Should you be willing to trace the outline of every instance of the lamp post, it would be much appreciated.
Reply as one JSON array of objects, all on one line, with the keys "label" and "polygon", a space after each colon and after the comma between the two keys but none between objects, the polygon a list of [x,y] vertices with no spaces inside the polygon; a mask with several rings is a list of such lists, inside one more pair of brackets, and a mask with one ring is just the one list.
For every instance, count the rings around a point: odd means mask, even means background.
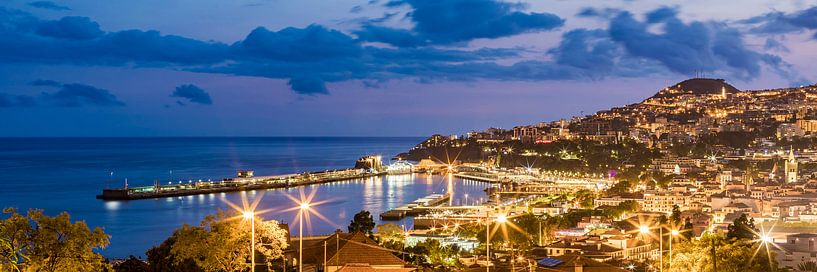
[{"label": "lamp post", "polygon": [[309,211],[310,205],[308,202],[305,202],[300,204],[300,213],[301,213],[299,217],[299,257],[298,261],[299,267],[299,272],[303,271],[303,251],[302,253],[303,247],[303,221],[304,213]]},{"label": "lamp post", "polygon": [[[489,271],[490,267],[490,255],[489,251],[490,243],[490,215],[486,216],[486,253],[487,257],[486,260],[487,262],[486,267],[486,271]],[[502,224],[506,222],[507,221],[507,217],[505,215],[501,214],[496,217],[494,221],[498,224]]]},{"label": "lamp post", "polygon": [[[662,226],[659,226],[659,271],[663,271],[663,230]],[[651,228],[647,226],[642,226],[639,228],[639,232],[643,235],[643,234],[647,234],[649,233]]]},{"label": "lamp post", "polygon": [[250,219],[251,223],[251,253],[250,251],[251,257],[251,272],[255,272],[255,228],[254,223],[255,215],[253,211],[244,211],[242,216],[246,219]]},{"label": "lamp post", "polygon": [[670,235],[671,233],[669,244],[669,265],[671,270],[672,264],[673,255],[672,250],[672,246],[674,237],[679,235],[680,233],[678,230],[674,229],[672,229]]},{"label": "lamp post", "polygon": [[486,272],[490,272],[490,211],[487,211],[486,214]]}]

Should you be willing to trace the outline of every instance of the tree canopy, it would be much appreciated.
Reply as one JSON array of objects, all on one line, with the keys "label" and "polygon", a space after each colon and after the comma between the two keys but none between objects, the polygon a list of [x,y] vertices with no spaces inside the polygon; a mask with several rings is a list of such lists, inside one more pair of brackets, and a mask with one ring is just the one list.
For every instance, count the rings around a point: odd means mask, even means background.
[{"label": "tree canopy", "polygon": [[[251,224],[251,220],[245,219],[236,212],[220,211],[214,215],[209,215],[201,222],[200,226],[185,225],[178,229],[161,246],[151,249],[147,254],[152,266],[154,262],[166,265],[158,271],[202,271],[206,272],[229,271],[244,271],[250,268]],[[287,232],[279,226],[278,222],[273,220],[265,221],[256,216],[255,223],[256,245],[255,250],[258,261],[266,262],[268,266],[272,266],[272,261],[283,256],[283,251],[287,246]],[[191,268],[195,270],[181,270]]]},{"label": "tree canopy", "polygon": [[91,230],[84,221],[71,222],[70,216],[66,211],[52,217],[44,214],[43,210],[29,210],[25,216],[18,213],[16,209],[7,208],[2,212],[7,218],[0,220],[0,271],[13,271],[82,272],[103,271],[111,268],[100,254],[94,251],[104,248],[109,245],[109,237],[102,229],[98,227]]},{"label": "tree canopy", "polygon": [[748,218],[746,214],[742,214],[739,218],[735,219],[733,223],[728,226],[727,238],[734,239],[746,239],[751,240],[757,238],[757,229],[754,223],[754,219]]},{"label": "tree canopy", "polygon": [[350,223],[348,227],[348,232],[351,233],[358,232],[362,232],[371,235],[375,226],[375,223],[372,216],[369,211],[363,210],[354,215],[353,219]]}]

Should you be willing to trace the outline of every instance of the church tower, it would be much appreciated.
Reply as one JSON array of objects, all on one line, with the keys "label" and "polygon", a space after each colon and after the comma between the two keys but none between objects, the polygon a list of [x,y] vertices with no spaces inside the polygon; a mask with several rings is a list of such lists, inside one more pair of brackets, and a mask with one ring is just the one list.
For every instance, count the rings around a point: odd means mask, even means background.
[{"label": "church tower", "polygon": [[790,183],[797,182],[798,178],[797,176],[798,168],[798,162],[794,156],[793,149],[793,147],[790,151],[788,158],[786,161],[785,166],[785,179],[786,183]]}]

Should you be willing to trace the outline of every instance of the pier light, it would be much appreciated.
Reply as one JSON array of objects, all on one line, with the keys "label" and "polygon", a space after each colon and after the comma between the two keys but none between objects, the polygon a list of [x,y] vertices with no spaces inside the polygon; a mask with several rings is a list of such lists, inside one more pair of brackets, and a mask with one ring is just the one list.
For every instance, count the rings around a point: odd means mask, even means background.
[{"label": "pier light", "polygon": [[495,222],[502,224],[503,223],[507,222],[507,216],[502,214],[500,214],[500,216],[499,214],[495,220]]},{"label": "pier light", "polygon": [[250,218],[254,217],[254,212],[252,211],[244,211],[243,213],[243,217],[246,219],[252,219]]},{"label": "pier light", "polygon": [[310,203],[306,202],[300,204],[300,209],[302,210],[306,210],[310,209]]}]

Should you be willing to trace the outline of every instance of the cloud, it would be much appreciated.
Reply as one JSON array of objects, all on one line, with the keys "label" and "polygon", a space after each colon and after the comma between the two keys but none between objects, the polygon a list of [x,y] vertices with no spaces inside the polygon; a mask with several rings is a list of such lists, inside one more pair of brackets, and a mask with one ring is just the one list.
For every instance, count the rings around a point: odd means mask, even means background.
[{"label": "cloud", "polygon": [[36,1],[28,3],[29,6],[42,9],[46,9],[50,10],[59,11],[71,10],[69,7],[57,4],[51,1]]},{"label": "cloud", "polygon": [[[414,46],[427,43],[436,44],[448,44],[468,41],[481,38],[498,38],[530,32],[553,30],[563,25],[565,20],[551,13],[521,12],[527,7],[522,4],[509,3],[492,0],[464,0],[442,1],[407,0],[395,0],[385,4],[390,7],[408,6],[412,9],[407,15],[415,25],[408,36],[405,29],[366,26],[357,33],[363,40],[390,43],[396,46]],[[376,33],[365,33],[372,30]]]},{"label": "cloud", "polygon": [[64,17],[57,21],[49,21],[41,23],[38,27],[37,34],[42,36],[62,39],[77,40],[86,40],[100,37],[103,33],[100,29],[99,24],[90,20],[89,18],[85,17],[67,16],[69,17]]},{"label": "cloud", "polygon": [[30,107],[36,105],[36,101],[32,96],[24,95],[13,95],[2,93],[0,93],[0,108],[21,107]]},{"label": "cloud", "polygon": [[[817,29],[817,5],[803,10],[791,13],[777,12],[773,12],[753,17],[740,22],[746,24],[753,26],[751,31],[755,33],[770,34],[785,34],[794,32],[798,32],[806,30],[813,30]],[[817,39],[817,34],[816,32],[813,39]]]},{"label": "cloud", "polygon": [[110,107],[115,106],[124,106],[125,104],[109,91],[104,89],[97,88],[93,86],[76,83],[65,84],[52,80],[40,80],[32,81],[31,86],[41,86],[58,88],[55,92],[43,92],[39,98],[44,102],[52,104],[59,107],[77,107],[89,105],[94,106]]},{"label": "cloud", "polygon": [[276,32],[262,27],[256,28],[242,41],[232,46],[247,57],[275,60],[298,62],[318,61],[335,58],[352,57],[360,55],[362,50],[359,44],[350,37],[336,30],[331,30],[318,25],[311,25],[302,29],[289,27]]},{"label": "cloud", "polygon": [[[678,11],[671,11],[666,8],[663,8],[650,12],[652,21],[648,18],[646,22],[639,22],[630,12],[622,12],[610,20],[610,36],[612,40],[622,45],[631,56],[657,61],[670,70],[681,74],[690,75],[697,71],[720,71],[744,79],[748,79],[758,76],[760,72],[760,65],[764,63],[773,66],[779,65],[778,58],[772,55],[759,53],[749,49],[746,45],[740,32],[721,23],[692,21],[686,24],[676,17]],[[663,33],[656,34],[647,29],[659,21],[663,27]]]},{"label": "cloud", "polygon": [[[212,105],[213,103],[211,98],[209,94],[204,90],[192,84],[187,84],[176,87],[174,92],[169,96],[174,97],[187,99],[190,103],[196,103],[204,105]],[[177,101],[181,105],[185,105],[181,101]]]},{"label": "cloud", "polygon": [[[574,29],[563,33],[559,45],[547,51],[546,55],[523,48],[458,48],[451,45],[480,37],[497,37],[526,32],[550,30],[561,25],[562,19],[556,17],[551,24],[538,23],[538,13],[523,13],[524,5],[480,0],[462,10],[454,10],[450,5],[463,2],[419,3],[412,1],[394,1],[386,4],[413,7],[410,17],[415,25],[410,29],[398,29],[379,26],[375,23],[364,24],[352,35],[316,24],[301,28],[292,27],[276,30],[259,27],[251,31],[245,38],[229,44],[164,34],[150,30],[102,31],[98,24],[85,17],[67,17],[57,20],[42,20],[24,12],[0,8],[0,55],[0,63],[68,64],[86,66],[158,67],[176,70],[270,78],[286,80],[292,91],[304,95],[329,94],[329,83],[353,80],[382,83],[395,79],[408,79],[420,82],[494,80],[519,80],[526,81],[599,79],[609,77],[642,77],[646,75],[679,73],[689,75],[698,70],[721,71],[747,79],[754,78],[765,64],[782,74],[792,71],[788,65],[777,56],[755,52],[743,41],[741,33],[719,22],[682,22],[673,8],[664,8],[647,13],[654,19],[637,20],[633,14],[607,9],[601,20],[609,20],[610,29]],[[469,17],[462,22],[434,30],[426,30],[420,22],[450,23],[450,18],[429,18],[423,14],[426,5],[443,5],[440,12],[458,18]],[[59,82],[40,82],[32,85],[65,87]],[[484,19],[473,26],[471,17]],[[648,30],[657,28],[664,30],[659,34]],[[372,42],[380,42],[392,45],[388,46]]]},{"label": "cloud", "polygon": [[299,77],[294,77],[288,81],[288,85],[292,88],[291,89],[297,93],[307,95],[328,94],[328,91],[323,80],[317,77],[311,76],[297,76]]},{"label": "cloud", "polygon": [[651,11],[645,14],[646,22],[651,23],[657,23],[661,22],[665,20],[674,18],[677,16],[678,12],[676,8],[666,7],[662,7]]}]

